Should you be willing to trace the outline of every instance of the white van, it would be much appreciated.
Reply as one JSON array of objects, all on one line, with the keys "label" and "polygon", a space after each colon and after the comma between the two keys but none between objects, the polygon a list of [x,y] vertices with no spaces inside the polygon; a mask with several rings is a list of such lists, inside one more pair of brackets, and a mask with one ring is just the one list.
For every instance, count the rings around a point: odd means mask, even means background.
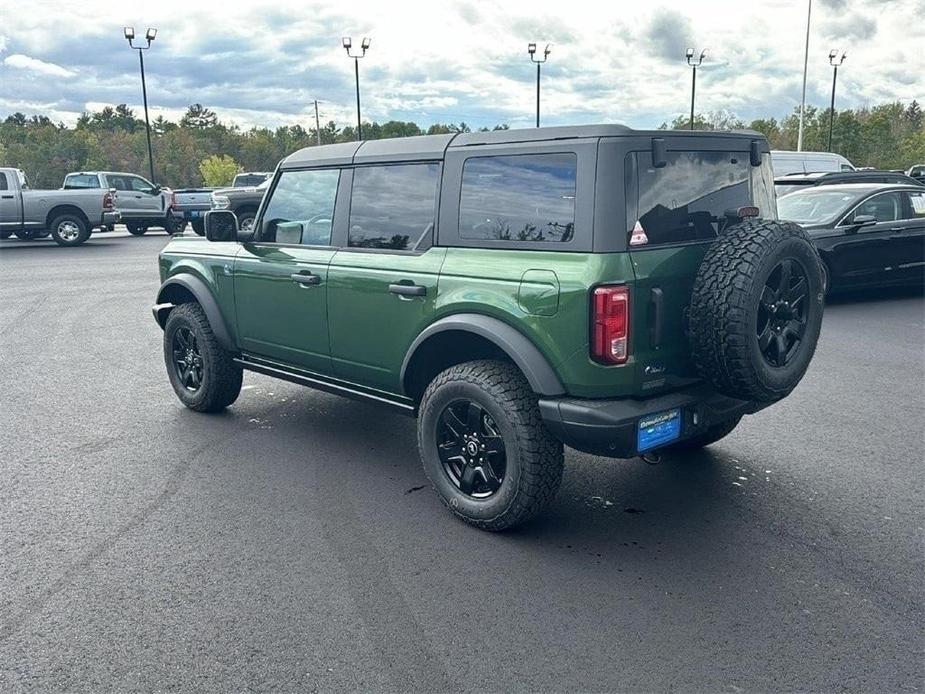
[{"label": "white van", "polygon": [[804,152],[772,150],[771,154],[772,166],[775,178],[794,173],[853,171],[857,168],[844,157],[835,153],[823,152]]}]

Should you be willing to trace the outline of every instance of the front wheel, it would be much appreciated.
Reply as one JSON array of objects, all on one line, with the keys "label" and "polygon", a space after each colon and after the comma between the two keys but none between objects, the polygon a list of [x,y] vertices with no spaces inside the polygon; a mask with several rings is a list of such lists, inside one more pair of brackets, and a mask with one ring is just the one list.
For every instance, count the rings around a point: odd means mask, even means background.
[{"label": "front wheel", "polygon": [[63,246],[77,246],[83,244],[90,236],[90,229],[85,220],[74,214],[66,214],[58,215],[52,222],[50,228],[52,237],[57,244]]},{"label": "front wheel", "polygon": [[243,232],[249,232],[253,231],[256,215],[256,211],[246,210],[241,212],[237,215],[239,228]]},{"label": "front wheel", "polygon": [[232,404],[240,393],[244,372],[233,360],[232,355],[221,347],[210,326],[204,311],[198,303],[184,303],[170,311],[165,327],[163,347],[165,362],[171,384],[178,397],[185,406],[198,412],[217,412]]},{"label": "front wheel", "polygon": [[199,236],[204,236],[205,232],[204,220],[200,219],[195,219],[191,221],[192,230]]},{"label": "front wheel", "polygon": [[480,360],[456,365],[440,373],[425,391],[421,402],[418,424],[418,443],[425,473],[444,503],[459,518],[484,530],[498,531],[520,524],[539,513],[554,497],[561,482],[563,470],[563,446],[549,432],[541,419],[536,396],[522,374],[514,365],[500,361]]}]

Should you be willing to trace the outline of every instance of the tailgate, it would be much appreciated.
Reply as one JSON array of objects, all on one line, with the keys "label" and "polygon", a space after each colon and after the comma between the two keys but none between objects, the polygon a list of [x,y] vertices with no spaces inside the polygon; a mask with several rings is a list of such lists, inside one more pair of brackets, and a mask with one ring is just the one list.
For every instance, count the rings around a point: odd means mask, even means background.
[{"label": "tailgate", "polygon": [[696,377],[691,358],[687,333],[687,311],[690,301],[693,282],[708,245],[698,244],[679,247],[654,248],[630,253],[636,276],[632,307],[634,344],[633,348],[637,371],[636,378],[642,390],[648,392],[683,386]]}]

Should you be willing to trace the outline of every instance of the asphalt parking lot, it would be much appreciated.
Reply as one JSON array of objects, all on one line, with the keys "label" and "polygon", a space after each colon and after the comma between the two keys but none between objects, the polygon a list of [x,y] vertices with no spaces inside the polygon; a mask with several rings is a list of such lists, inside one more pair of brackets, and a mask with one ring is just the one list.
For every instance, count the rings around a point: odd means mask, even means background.
[{"label": "asphalt parking lot", "polygon": [[567,452],[564,484],[548,513],[516,531],[492,536],[453,520],[428,488],[417,457],[413,419],[249,373],[240,400],[222,416],[198,415],[182,407],[168,385],[161,354],[161,334],[149,312],[158,284],[155,255],[167,240],[160,232],[137,238],[117,231],[68,250],[47,241],[0,241],[0,370],[3,376],[0,482],[0,690],[168,690],[687,691],[899,691],[925,688],[923,525],[925,521],[925,300],[920,292],[879,292],[840,298],[828,305],[820,345],[808,375],[790,398],[751,419],[706,453],[650,465]]}]

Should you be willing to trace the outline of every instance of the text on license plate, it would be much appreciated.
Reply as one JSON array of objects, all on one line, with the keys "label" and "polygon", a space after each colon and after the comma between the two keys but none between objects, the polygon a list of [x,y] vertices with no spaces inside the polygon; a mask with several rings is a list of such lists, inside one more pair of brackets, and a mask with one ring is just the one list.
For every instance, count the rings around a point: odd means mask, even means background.
[{"label": "text on license plate", "polygon": [[681,410],[677,408],[671,410],[642,417],[638,422],[637,445],[637,450],[641,452],[661,446],[679,438],[681,427]]}]

